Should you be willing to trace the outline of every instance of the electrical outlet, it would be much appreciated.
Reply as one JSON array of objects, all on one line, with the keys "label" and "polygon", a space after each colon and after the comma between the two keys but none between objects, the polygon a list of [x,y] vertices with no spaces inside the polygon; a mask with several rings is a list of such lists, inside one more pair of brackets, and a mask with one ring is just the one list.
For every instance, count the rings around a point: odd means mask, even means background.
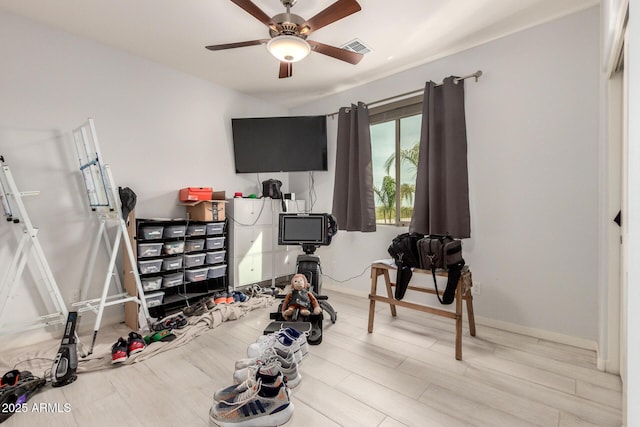
[{"label": "electrical outlet", "polygon": [[481,286],[480,282],[473,282],[473,284],[471,288],[473,296],[474,295],[476,295],[476,296],[481,294]]}]

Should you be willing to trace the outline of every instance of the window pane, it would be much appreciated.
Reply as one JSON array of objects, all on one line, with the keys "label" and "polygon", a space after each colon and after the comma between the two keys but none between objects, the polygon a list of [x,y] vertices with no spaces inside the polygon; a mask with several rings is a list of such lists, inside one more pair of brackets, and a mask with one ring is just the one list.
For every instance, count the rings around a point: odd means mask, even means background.
[{"label": "window pane", "polygon": [[[373,181],[375,195],[376,215],[377,223],[395,223],[395,162],[393,161],[395,153],[395,121],[391,121],[373,125],[370,128],[372,151],[372,159]],[[392,159],[388,169],[385,164],[390,157]]]},{"label": "window pane", "polygon": [[399,155],[400,167],[399,191],[400,197],[400,221],[404,223],[410,222],[413,210],[416,177],[422,116],[419,114],[413,116],[400,119],[400,151]]}]

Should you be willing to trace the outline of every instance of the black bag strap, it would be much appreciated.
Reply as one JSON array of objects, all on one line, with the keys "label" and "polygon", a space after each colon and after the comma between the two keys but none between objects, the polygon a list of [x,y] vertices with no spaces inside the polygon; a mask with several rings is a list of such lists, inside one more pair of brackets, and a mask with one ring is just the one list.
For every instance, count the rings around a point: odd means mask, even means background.
[{"label": "black bag strap", "polygon": [[444,305],[449,305],[454,301],[456,288],[458,284],[459,280],[461,276],[461,270],[465,263],[463,259],[461,262],[448,266],[448,276],[447,285],[444,292],[441,298],[437,286],[436,273],[435,275],[436,268],[432,262],[431,270],[437,297],[440,303]]}]

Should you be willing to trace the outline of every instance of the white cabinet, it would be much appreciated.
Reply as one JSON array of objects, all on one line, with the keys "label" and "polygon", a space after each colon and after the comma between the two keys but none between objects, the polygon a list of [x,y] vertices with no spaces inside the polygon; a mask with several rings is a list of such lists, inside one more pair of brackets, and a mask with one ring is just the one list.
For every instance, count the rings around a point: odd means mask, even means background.
[{"label": "white cabinet", "polygon": [[[230,282],[234,288],[265,282],[271,283],[276,278],[289,275],[295,273],[296,257],[301,251],[299,246],[278,246],[278,223],[279,215],[282,211],[282,201],[268,198],[256,199],[235,198],[228,201],[228,218],[230,266]],[[286,202],[287,212],[298,213],[303,213],[305,209],[305,201],[301,200],[287,201]]]}]

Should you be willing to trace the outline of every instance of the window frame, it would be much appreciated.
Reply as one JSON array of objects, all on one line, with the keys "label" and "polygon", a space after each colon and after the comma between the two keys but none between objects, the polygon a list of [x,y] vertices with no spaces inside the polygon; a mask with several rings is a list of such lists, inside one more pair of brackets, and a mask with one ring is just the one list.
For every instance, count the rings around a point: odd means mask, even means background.
[{"label": "window frame", "polygon": [[[401,119],[417,115],[423,112],[423,94],[406,98],[379,106],[369,108],[369,112],[370,126],[383,123],[391,122],[395,122],[395,149],[396,159],[398,159],[401,148],[401,140],[400,121]],[[378,224],[376,225],[407,226],[410,224],[401,220],[400,179],[401,166],[401,162],[397,161],[395,163],[396,188],[395,197],[395,218],[393,223],[385,224]]]}]

